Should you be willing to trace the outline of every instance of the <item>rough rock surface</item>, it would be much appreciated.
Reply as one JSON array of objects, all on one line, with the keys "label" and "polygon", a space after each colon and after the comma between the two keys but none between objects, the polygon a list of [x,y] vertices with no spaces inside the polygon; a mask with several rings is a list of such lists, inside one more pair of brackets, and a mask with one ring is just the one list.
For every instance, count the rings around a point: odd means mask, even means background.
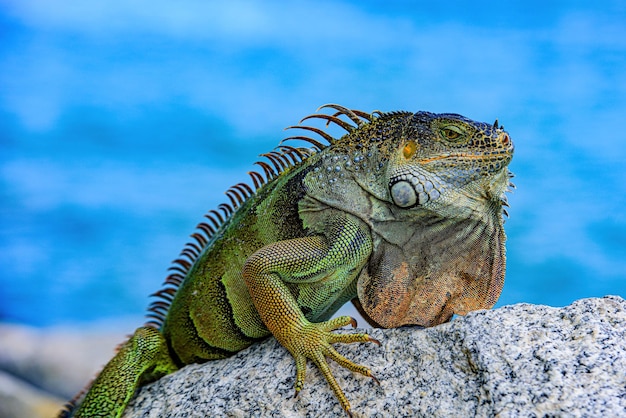
[{"label": "rough rock surface", "polygon": [[[382,348],[369,344],[337,345],[339,351],[353,360],[371,367],[381,384],[331,364],[331,368],[352,404],[355,417],[449,417],[453,416],[502,417],[543,417],[568,416],[613,417],[626,416],[626,300],[612,296],[599,299],[584,299],[564,308],[522,304],[507,306],[496,310],[475,312],[446,324],[427,329],[408,328],[385,330],[372,330],[370,334],[382,342]],[[140,390],[126,411],[125,417],[194,417],[217,416],[240,417],[314,417],[345,416],[328,386],[315,368],[309,364],[305,387],[297,398],[293,398],[295,367],[290,355],[273,339],[269,339],[225,360],[189,366]]]}]

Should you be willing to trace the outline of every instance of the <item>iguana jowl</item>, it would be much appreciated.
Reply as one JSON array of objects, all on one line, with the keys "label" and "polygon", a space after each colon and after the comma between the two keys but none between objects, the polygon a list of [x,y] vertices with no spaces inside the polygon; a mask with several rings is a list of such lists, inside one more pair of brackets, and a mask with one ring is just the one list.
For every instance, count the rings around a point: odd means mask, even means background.
[{"label": "iguana jowl", "polygon": [[422,112],[365,113],[335,105],[324,105],[333,112],[315,114],[303,119],[320,118],[345,128],[348,133],[337,140],[318,127],[296,126],[320,136],[328,145],[308,136],[290,137],[310,142],[314,148],[296,148],[282,144],[258,163],[265,173],[250,172],[256,190],[241,182],[226,193],[232,202],[209,212],[178,259],[150,311],[151,320],[124,344],[92,384],[79,406],[63,413],[67,416],[120,416],[136,388],[191,363],[224,358],[272,334],[296,359],[296,393],[303,388],[307,358],[313,361],[323,373],[344,409],[350,414],[350,406],[326,363],[327,356],[352,371],[372,377],[370,369],[344,358],[332,348],[331,343],[378,342],[364,333],[336,334],[331,331],[356,322],[348,316],[328,320],[346,302],[352,300],[369,323],[387,328],[410,324],[430,326],[448,321],[453,315],[493,306],[502,290],[505,267],[505,238],[502,212],[511,175],[507,167],[513,155],[513,143],[500,125],[475,122],[459,115]]}]

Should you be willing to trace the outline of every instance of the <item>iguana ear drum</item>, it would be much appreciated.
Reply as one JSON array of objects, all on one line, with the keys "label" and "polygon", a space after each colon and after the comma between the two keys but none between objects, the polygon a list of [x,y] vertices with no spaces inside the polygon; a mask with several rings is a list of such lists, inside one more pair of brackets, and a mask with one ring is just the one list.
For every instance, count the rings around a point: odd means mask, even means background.
[{"label": "iguana ear drum", "polygon": [[391,185],[390,188],[391,196],[394,203],[398,206],[402,208],[409,208],[419,204],[419,199],[417,193],[410,182],[405,180],[401,180]]},{"label": "iguana ear drum", "polygon": [[429,179],[422,174],[414,174],[407,171],[391,178],[389,185],[390,194],[394,204],[401,208],[409,209],[418,205],[423,205],[430,201],[440,198],[441,193],[444,189],[442,185],[435,178]]}]

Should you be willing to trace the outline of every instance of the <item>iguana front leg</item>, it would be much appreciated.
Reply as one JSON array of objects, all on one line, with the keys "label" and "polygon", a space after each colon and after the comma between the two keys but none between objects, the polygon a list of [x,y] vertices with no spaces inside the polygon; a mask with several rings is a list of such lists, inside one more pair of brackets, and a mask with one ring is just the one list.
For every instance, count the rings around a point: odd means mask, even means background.
[{"label": "iguana front leg", "polygon": [[372,241],[367,227],[362,221],[345,214],[337,214],[328,222],[326,236],[313,236],[276,242],[260,249],[247,260],[243,270],[243,275],[258,313],[267,327],[277,339],[292,355],[296,362],[296,395],[303,388],[307,358],[311,359],[322,372],[345,410],[350,414],[350,405],[333,376],[326,361],[327,356],[349,370],[373,377],[369,368],[356,364],[337,353],[331,343],[378,342],[366,334],[337,334],[330,332],[349,324],[356,326],[355,319],[346,316],[319,323],[313,323],[307,320],[288,284],[296,284],[297,292],[301,297],[307,285],[316,284],[316,294],[309,295],[306,300],[313,312],[322,311],[336,300],[356,277],[366,262],[372,250]]}]

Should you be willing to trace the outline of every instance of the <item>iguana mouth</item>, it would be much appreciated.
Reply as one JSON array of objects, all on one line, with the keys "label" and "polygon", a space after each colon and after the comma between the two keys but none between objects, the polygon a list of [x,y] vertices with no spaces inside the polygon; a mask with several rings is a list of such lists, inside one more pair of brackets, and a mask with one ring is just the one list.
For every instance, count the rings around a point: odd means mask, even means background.
[{"label": "iguana mouth", "polygon": [[419,159],[417,162],[421,164],[427,164],[433,162],[447,159],[470,160],[481,160],[486,161],[507,159],[506,164],[512,158],[514,150],[514,145],[508,134],[503,131],[499,136],[492,151],[477,151],[472,153],[464,152],[453,152],[436,156]]},{"label": "iguana mouth", "polygon": [[416,161],[421,164],[426,164],[437,161],[449,159],[481,160],[497,160],[503,157],[511,159],[512,155],[513,148],[509,149],[510,150],[488,153],[478,153],[474,154],[464,153],[453,153],[441,155],[433,157],[425,158]]}]

